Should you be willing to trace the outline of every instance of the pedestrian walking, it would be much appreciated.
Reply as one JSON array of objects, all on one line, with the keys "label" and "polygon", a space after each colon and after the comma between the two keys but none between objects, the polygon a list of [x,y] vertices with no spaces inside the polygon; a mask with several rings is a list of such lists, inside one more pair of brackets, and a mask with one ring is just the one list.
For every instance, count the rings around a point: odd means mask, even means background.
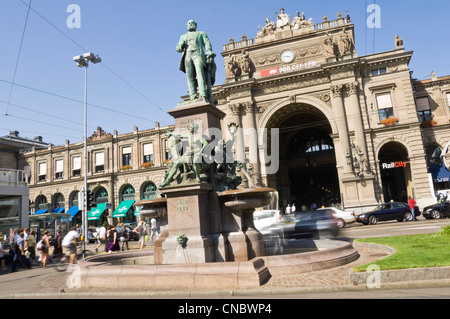
[{"label": "pedestrian walking", "polygon": [[155,235],[157,238],[159,235],[157,224],[157,222],[155,218],[153,217],[151,220],[151,229],[150,238],[153,242],[155,241],[154,239]]},{"label": "pedestrian walking", "polygon": [[108,253],[111,253],[115,251],[119,251],[120,250],[120,246],[119,244],[117,231],[115,225],[112,225],[108,236]]},{"label": "pedestrian walking", "polygon": [[409,201],[408,203],[412,213],[413,217],[413,221],[417,221],[416,215],[415,213],[415,209],[416,201],[410,196],[408,197]]},{"label": "pedestrian walking", "polygon": [[63,254],[62,239],[62,232],[63,231],[59,230],[56,237],[55,238],[53,244],[54,242],[54,249],[51,258],[58,256]]},{"label": "pedestrian walking", "polygon": [[285,211],[285,214],[288,215],[291,213],[291,209],[290,204],[288,204]]},{"label": "pedestrian walking", "polygon": [[294,203],[293,203],[291,207],[291,212],[293,215],[296,211],[296,207]]},{"label": "pedestrian walking", "polygon": [[95,251],[98,252],[98,248],[103,245],[105,251],[107,251],[107,246],[106,235],[107,231],[106,227],[106,223],[99,228],[98,233],[98,244],[95,248]]},{"label": "pedestrian walking", "polygon": [[37,249],[40,251],[41,255],[41,263],[43,268],[46,268],[47,263],[49,255],[49,249],[50,245],[49,238],[49,233],[46,229],[43,234],[43,236],[37,245]]},{"label": "pedestrian walking", "polygon": [[5,271],[7,270],[5,262],[5,258],[4,243],[4,237],[2,236],[0,236],[0,263],[3,271]]},{"label": "pedestrian walking", "polygon": [[134,230],[135,233],[136,231],[139,235],[139,240],[140,250],[143,250],[143,247],[145,242],[146,228],[144,220],[141,219],[140,223],[139,224]]},{"label": "pedestrian walking", "polygon": [[121,250],[124,251],[124,246],[126,245],[127,250],[129,250],[128,242],[129,240],[129,235],[125,225],[124,226],[122,222],[122,227],[120,231],[119,237],[122,244],[121,246]]},{"label": "pedestrian walking", "polygon": [[33,266],[35,264],[36,252],[36,233],[33,229],[33,231],[31,231],[29,236],[28,239],[28,250],[30,254],[30,261]]},{"label": "pedestrian walking", "polygon": [[31,270],[31,264],[27,258],[25,258],[25,247],[24,232],[19,233],[19,237],[15,243],[15,252],[14,257],[12,263],[11,272],[15,272],[19,271],[15,268],[22,266],[23,263],[25,263],[26,267]]}]

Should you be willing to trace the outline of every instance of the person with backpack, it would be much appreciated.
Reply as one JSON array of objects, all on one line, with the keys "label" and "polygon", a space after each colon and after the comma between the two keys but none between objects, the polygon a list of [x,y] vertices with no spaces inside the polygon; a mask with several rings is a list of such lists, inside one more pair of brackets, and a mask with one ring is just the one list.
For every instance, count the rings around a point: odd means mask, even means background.
[{"label": "person with backpack", "polygon": [[46,266],[49,254],[49,249],[50,245],[48,232],[49,231],[45,230],[42,238],[37,245],[37,249],[41,252],[41,259],[42,267],[45,268],[46,268]]},{"label": "person with backpack", "polygon": [[145,244],[146,228],[145,223],[143,219],[142,218],[139,224],[133,231],[139,234],[139,240],[140,250],[143,250],[144,242]]},{"label": "person with backpack", "polygon": [[129,235],[125,225],[121,224],[122,228],[119,235],[120,241],[122,243],[121,248],[122,251],[124,251],[124,246],[126,245],[128,251],[129,249],[128,243],[129,239]]}]

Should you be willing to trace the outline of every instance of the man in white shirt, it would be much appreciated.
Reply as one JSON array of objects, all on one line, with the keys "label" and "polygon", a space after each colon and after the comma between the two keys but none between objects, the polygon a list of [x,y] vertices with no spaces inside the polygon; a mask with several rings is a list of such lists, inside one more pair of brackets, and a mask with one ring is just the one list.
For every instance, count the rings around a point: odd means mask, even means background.
[{"label": "man in white shirt", "polygon": [[73,264],[76,254],[76,244],[79,240],[79,235],[77,231],[77,227],[75,226],[67,233],[62,242],[62,245],[64,249],[69,251],[70,259],[69,264]]},{"label": "man in white shirt", "polygon": [[98,238],[99,242],[95,249],[96,251],[97,252],[98,252],[98,248],[102,245],[104,245],[105,249],[106,252],[107,248],[105,245],[106,239],[106,229],[105,225],[103,225],[99,228],[98,233]]}]

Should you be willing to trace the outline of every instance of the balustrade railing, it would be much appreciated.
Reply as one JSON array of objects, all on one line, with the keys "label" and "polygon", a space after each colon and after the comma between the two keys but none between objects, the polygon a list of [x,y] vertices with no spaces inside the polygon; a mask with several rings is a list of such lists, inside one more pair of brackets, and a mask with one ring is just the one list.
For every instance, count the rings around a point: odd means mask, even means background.
[{"label": "balustrade railing", "polygon": [[28,187],[29,172],[21,170],[6,169],[2,169],[1,167],[0,172],[0,186],[19,187]]}]

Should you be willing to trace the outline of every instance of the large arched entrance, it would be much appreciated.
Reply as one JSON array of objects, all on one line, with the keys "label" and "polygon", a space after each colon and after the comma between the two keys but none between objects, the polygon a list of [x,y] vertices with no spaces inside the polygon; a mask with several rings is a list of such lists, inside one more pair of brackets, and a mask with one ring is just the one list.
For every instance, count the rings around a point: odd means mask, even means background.
[{"label": "large arched entrance", "polygon": [[314,106],[304,103],[297,103],[284,106],[275,112],[268,123],[269,128],[279,127],[280,153],[280,163],[279,174],[276,174],[276,182],[280,197],[279,204],[283,207],[294,202],[298,211],[303,207],[308,209],[315,203],[317,207],[326,206],[341,202],[335,150],[332,136],[333,132],[331,124],[323,112]]},{"label": "large arched entrance", "polygon": [[414,197],[412,186],[412,181],[410,165],[408,158],[408,151],[401,143],[393,142],[389,142],[382,146],[379,152],[380,171],[382,183],[383,197],[384,201],[388,202],[392,200],[397,201],[407,202],[408,196]]}]

